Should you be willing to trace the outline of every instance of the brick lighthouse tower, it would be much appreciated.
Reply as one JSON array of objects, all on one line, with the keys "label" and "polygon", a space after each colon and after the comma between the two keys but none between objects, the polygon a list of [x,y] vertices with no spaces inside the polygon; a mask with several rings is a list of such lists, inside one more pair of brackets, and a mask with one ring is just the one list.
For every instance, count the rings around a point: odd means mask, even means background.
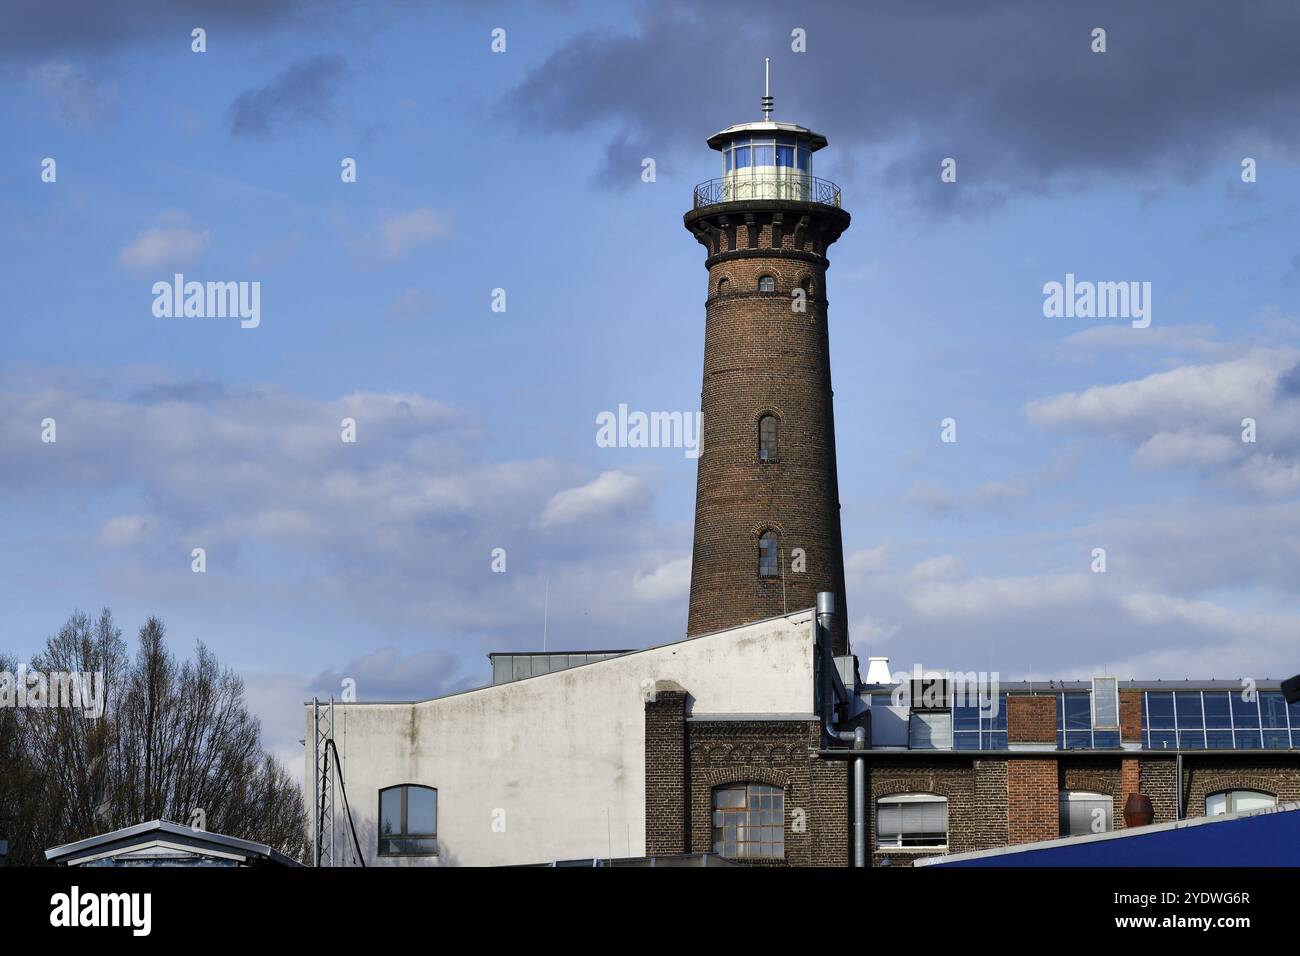
[{"label": "brick lighthouse tower", "polygon": [[828,339],[826,280],[827,250],[850,224],[836,185],[813,177],[812,154],[828,144],[826,138],[803,127],[771,119],[773,101],[765,85],[762,121],[730,126],[706,140],[722,154],[722,177],[696,186],[693,209],[684,216],[685,226],[707,250],[708,287],[702,400],[703,438],[698,474],[688,634],[692,636],[816,605],[817,592],[834,592],[837,604],[832,642],[836,656],[849,652]]}]

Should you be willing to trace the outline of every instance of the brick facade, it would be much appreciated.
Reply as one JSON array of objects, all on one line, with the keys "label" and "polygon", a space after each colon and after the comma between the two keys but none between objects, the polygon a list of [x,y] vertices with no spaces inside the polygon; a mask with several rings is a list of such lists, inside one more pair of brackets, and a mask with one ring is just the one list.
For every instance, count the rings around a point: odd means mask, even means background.
[{"label": "brick facade", "polygon": [[1007,719],[1008,739],[1010,743],[1055,745],[1057,721],[1056,709],[1057,701],[1056,695],[1009,694],[1007,701]]},{"label": "brick facade", "polygon": [[1121,740],[1125,743],[1139,743],[1142,738],[1142,721],[1143,691],[1134,689],[1120,689],[1119,694]]},{"label": "brick facade", "polygon": [[685,798],[689,785],[687,761],[686,715],[687,693],[674,682],[661,681],[656,684],[654,698],[645,705],[646,785],[646,852],[650,855],[674,854],[687,852],[690,819],[689,806]]},{"label": "brick facade", "polygon": [[[834,591],[838,605],[832,641],[837,654],[847,653],[848,642],[827,320],[826,249],[848,225],[849,215],[835,206],[774,200],[721,203],[687,213],[685,224],[709,252],[702,401],[703,435],[698,470],[688,635],[703,634],[815,605],[818,591]],[[768,530],[777,533],[784,575],[759,576],[758,538]],[[758,420],[767,413],[778,419],[777,453],[772,461],[758,460]],[[793,291],[806,288],[806,311],[793,309]],[[775,291],[759,291],[761,276],[775,279]],[[803,550],[803,571],[795,568],[795,549]]]},{"label": "brick facade", "polygon": [[868,765],[868,829],[873,866],[910,866],[917,857],[936,855],[944,850],[879,847],[876,803],[884,796],[907,793],[933,794],[947,798],[948,830],[948,852],[954,853],[977,849],[1006,832],[1006,760],[978,761],[985,773],[973,773],[971,759],[942,755],[922,760],[904,755],[893,757],[883,754],[873,754]]},{"label": "brick facade", "polygon": [[1197,755],[1184,758],[1185,816],[1199,816],[1204,814],[1206,797],[1220,791],[1241,789],[1262,791],[1274,795],[1279,803],[1300,801],[1300,766],[1295,759],[1279,758],[1270,759],[1267,755],[1253,756],[1248,760]]},{"label": "brick facade", "polygon": [[1159,757],[1149,758],[1145,756],[1139,757],[1139,773],[1140,791],[1151,798],[1154,811],[1153,823],[1163,823],[1176,819],[1175,795],[1175,760],[1171,757]]},{"label": "brick facade", "polygon": [[1058,762],[1055,756],[1044,757],[1019,757],[1009,760],[1007,789],[1008,843],[1015,844],[1059,838],[1059,795]]},{"label": "brick facade", "polygon": [[732,783],[755,782],[780,787],[784,795],[784,861],[753,861],[763,865],[848,866],[851,851],[850,766],[846,761],[821,757],[818,753],[821,731],[817,720],[786,720],[686,719],[687,693],[680,688],[656,686],[655,699],[645,704],[646,853],[651,854],[712,852],[713,788]]},{"label": "brick facade", "polygon": [[[1175,761],[1173,756],[1118,752],[1010,752],[1005,754],[865,751],[867,790],[866,822],[868,857],[872,866],[911,866],[918,858],[1059,838],[1059,794],[1069,791],[1105,794],[1111,798],[1113,828],[1122,830],[1125,798],[1138,791],[1152,797],[1156,824],[1175,819]],[[659,684],[653,701],[646,703],[646,841],[648,854],[712,851],[712,790],[727,783],[760,782],[780,787],[784,794],[784,859],[759,865],[846,866],[852,863],[852,757],[847,753],[819,754],[820,732],[817,720],[687,719],[687,695],[681,688]],[[1188,818],[1204,814],[1206,795],[1229,789],[1261,790],[1277,797],[1279,803],[1300,801],[1300,756],[1186,754],[1183,761]],[[877,838],[877,800],[904,792],[933,794],[947,798],[948,830],[946,847],[905,848],[881,847]]]}]

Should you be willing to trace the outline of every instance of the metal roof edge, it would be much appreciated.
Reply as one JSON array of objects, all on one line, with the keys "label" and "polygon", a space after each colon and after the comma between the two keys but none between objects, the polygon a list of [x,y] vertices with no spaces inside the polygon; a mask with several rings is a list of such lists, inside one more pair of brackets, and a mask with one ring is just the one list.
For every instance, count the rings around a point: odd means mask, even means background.
[{"label": "metal roof edge", "polygon": [[1155,833],[1219,823],[1223,823],[1281,812],[1300,812],[1300,802],[1291,802],[1275,806],[1210,816],[1195,817],[1103,833],[1061,838],[1013,846],[927,857],[913,861],[913,866],[928,866],[960,861],[1030,852],[1083,844],[1105,842],[1111,840],[1139,837]]}]

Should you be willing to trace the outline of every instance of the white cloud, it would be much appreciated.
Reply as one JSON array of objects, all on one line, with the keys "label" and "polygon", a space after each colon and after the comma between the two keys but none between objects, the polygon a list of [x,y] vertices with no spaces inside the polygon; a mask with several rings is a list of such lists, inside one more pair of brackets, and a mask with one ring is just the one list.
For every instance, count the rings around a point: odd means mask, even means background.
[{"label": "white cloud", "polygon": [[963,569],[964,563],[960,558],[954,555],[941,555],[918,562],[908,573],[909,580],[918,581],[948,577]]},{"label": "white cloud", "polygon": [[152,227],[143,231],[119,253],[119,262],[128,268],[142,271],[188,264],[209,247],[211,242],[210,231],[202,231],[182,225]]},{"label": "white cloud", "polygon": [[[1095,387],[1030,403],[1027,408],[1028,420],[1043,427],[1103,432],[1134,446],[1133,465],[1150,471],[1189,467],[1241,490],[1268,496],[1286,495],[1300,489],[1300,397],[1297,387],[1300,350],[1289,347],[1260,348],[1226,361],[1185,366],[1119,384]],[[1242,441],[1246,419],[1254,421],[1255,442]]]},{"label": "white cloud", "polygon": [[400,258],[413,248],[443,238],[449,231],[445,218],[439,211],[427,206],[392,215],[380,225],[380,239],[385,255],[390,259]]},{"label": "white cloud", "polygon": [[558,492],[547,503],[539,519],[540,527],[547,528],[607,518],[644,503],[649,497],[642,479],[622,471],[606,471],[588,484]]},{"label": "white cloud", "polygon": [[1201,467],[1226,464],[1240,457],[1243,452],[1243,445],[1239,439],[1223,434],[1206,434],[1189,431],[1160,431],[1142,443],[1133,454],[1133,463],[1141,467],[1154,470],[1185,466]]},{"label": "white cloud", "polygon": [[1282,459],[1271,454],[1253,456],[1243,463],[1236,473],[1235,478],[1243,485],[1259,493],[1270,496],[1284,496],[1300,491],[1300,461]]},{"label": "white cloud", "polygon": [[1014,609],[1026,609],[1086,601],[1093,590],[1087,575],[1057,575],[1010,577],[1004,578],[974,577],[959,582],[931,581],[923,582],[910,592],[907,599],[918,613],[931,617],[989,614]]},{"label": "white cloud", "polygon": [[[644,480],[614,471],[584,485],[577,465],[543,459],[485,461],[480,426],[457,409],[422,395],[360,392],[325,400],[273,388],[170,382],[144,369],[127,374],[50,371],[0,380],[0,489],[6,500],[38,501],[55,514],[49,538],[76,549],[118,606],[138,602],[171,615],[178,629],[220,617],[241,631],[235,643],[288,615],[323,618],[335,641],[328,650],[304,631],[271,631],[281,662],[316,653],[327,668],[346,632],[392,634],[391,643],[444,641],[459,654],[540,643],[546,578],[551,578],[550,630],[578,648],[601,642],[630,648],[682,636],[685,602],[670,596],[682,567],[671,565],[689,545],[689,529],[677,541],[636,506],[652,497]],[[50,416],[58,421],[58,445],[32,442],[30,423]],[[197,546],[207,550],[207,575],[189,574],[190,551]],[[340,421],[347,416],[357,420],[357,443],[342,443]],[[507,549],[507,573],[492,573],[491,554],[498,547]],[[75,521],[64,502],[78,501]]]},{"label": "white cloud", "polygon": [[634,594],[639,600],[661,602],[677,602],[683,605],[688,601],[692,560],[692,555],[688,554],[662,562],[647,573],[639,571],[634,574],[632,585]]},{"label": "white cloud", "polygon": [[1030,403],[1026,412],[1031,422],[1044,427],[1074,427],[1150,435],[1173,424],[1185,427],[1190,423],[1228,423],[1245,416],[1258,415],[1273,405],[1279,377],[1300,360],[1300,351],[1291,348],[1255,349],[1245,356],[1219,363],[1186,366],[1116,385],[1094,386],[1081,392],[1064,394]]},{"label": "white cloud", "polygon": [[112,549],[132,546],[148,535],[152,528],[152,521],[144,516],[131,514],[115,516],[105,523],[100,531],[99,540],[102,546]]},{"label": "white cloud", "polygon": [[870,549],[861,549],[848,553],[845,560],[846,572],[855,575],[877,572],[885,568],[888,560],[888,547],[882,544]]}]

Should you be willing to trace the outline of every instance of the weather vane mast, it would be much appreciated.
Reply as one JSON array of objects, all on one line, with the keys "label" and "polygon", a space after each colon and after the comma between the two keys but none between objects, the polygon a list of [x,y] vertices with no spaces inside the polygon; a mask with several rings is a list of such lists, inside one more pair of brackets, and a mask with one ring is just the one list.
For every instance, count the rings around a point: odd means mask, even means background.
[{"label": "weather vane mast", "polygon": [[765,75],[764,94],[762,98],[762,111],[764,115],[764,121],[770,121],[771,114],[773,111],[773,98],[770,94],[770,58],[765,58]]}]

